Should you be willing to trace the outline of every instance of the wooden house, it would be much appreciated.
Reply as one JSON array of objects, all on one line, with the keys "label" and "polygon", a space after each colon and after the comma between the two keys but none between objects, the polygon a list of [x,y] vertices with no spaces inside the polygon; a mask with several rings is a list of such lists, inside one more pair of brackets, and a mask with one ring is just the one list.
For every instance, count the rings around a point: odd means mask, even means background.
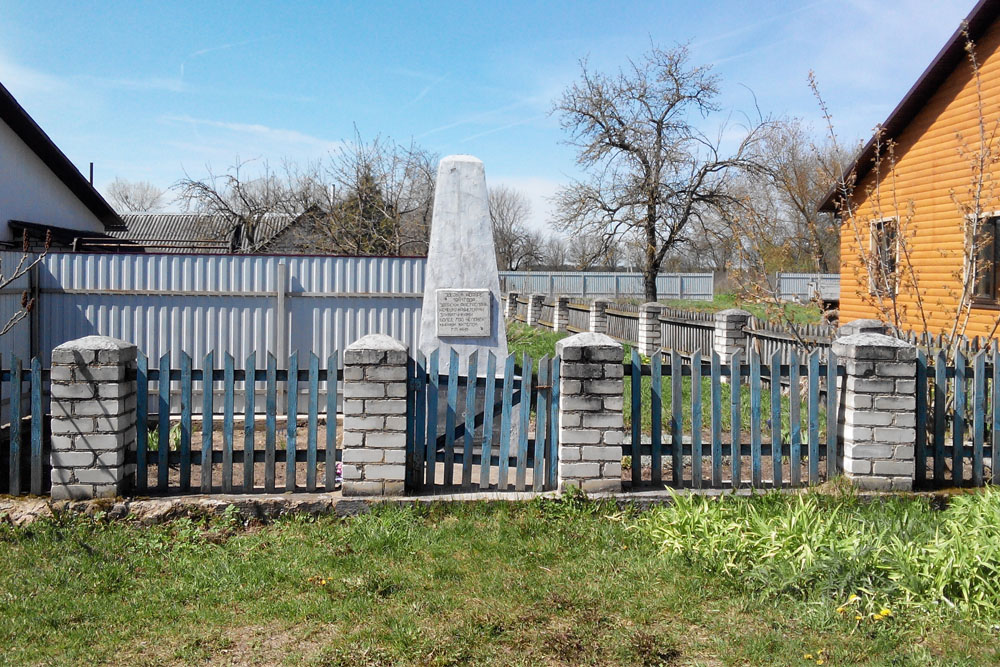
[{"label": "wooden house", "polygon": [[840,322],[862,318],[878,318],[909,331],[996,337],[1000,328],[1000,127],[1000,0],[980,0],[863,150],[845,172],[841,183],[830,192],[820,209],[835,212],[841,221],[841,265]]}]

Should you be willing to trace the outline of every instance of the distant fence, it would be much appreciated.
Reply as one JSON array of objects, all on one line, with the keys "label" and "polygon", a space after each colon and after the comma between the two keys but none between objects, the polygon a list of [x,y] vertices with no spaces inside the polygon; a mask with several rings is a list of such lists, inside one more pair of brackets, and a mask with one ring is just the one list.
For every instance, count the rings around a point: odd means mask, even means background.
[{"label": "distant fence", "polygon": [[[500,271],[501,292],[510,292],[573,296],[588,298],[599,297],[642,297],[644,293],[643,275],[638,273],[590,272],[528,272]],[[712,301],[714,293],[714,273],[673,273],[658,275],[657,280],[658,298],[702,300]]]},{"label": "distant fence", "polygon": [[659,319],[661,330],[661,347],[666,350],[677,350],[686,353],[693,353],[698,352],[707,357],[711,354],[713,347],[713,340],[715,328],[715,322],[714,313],[705,313],[673,309],[664,309]]},{"label": "distant fence", "polygon": [[809,301],[815,298],[827,301],[835,301],[840,299],[840,274],[800,273],[777,273],[776,278],[776,290],[780,299],[787,301]]}]

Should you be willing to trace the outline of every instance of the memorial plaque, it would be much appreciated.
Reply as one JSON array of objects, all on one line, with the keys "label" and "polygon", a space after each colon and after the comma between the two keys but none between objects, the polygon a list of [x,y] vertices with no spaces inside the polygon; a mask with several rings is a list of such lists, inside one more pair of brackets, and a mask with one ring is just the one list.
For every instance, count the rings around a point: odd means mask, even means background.
[{"label": "memorial plaque", "polygon": [[489,337],[491,333],[491,291],[487,289],[437,289],[437,336],[476,337]]}]

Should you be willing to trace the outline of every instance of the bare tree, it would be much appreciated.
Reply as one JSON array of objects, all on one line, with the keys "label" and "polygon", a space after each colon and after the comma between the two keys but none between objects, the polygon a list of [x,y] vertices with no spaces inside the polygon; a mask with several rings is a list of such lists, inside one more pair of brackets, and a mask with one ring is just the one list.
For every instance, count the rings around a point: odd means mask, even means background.
[{"label": "bare tree", "polygon": [[829,190],[829,184],[838,177],[837,166],[846,162],[849,156],[835,144],[829,141],[819,144],[813,141],[806,127],[797,119],[775,124],[763,143],[763,157],[770,168],[767,175],[771,189],[764,194],[778,203],[776,220],[787,224],[787,232],[799,257],[804,250],[813,265],[808,270],[829,273],[839,267],[840,227],[833,213],[818,211]]},{"label": "bare tree", "polygon": [[107,197],[118,214],[154,212],[163,206],[164,191],[147,181],[130,181],[117,177],[107,188]]},{"label": "bare tree", "polygon": [[527,229],[526,221],[531,209],[528,199],[520,192],[506,186],[501,185],[489,188],[488,203],[493,232],[497,263],[500,270],[523,270],[542,263],[543,253],[541,234]]},{"label": "bare tree", "polygon": [[[16,281],[24,276],[45,257],[50,247],[52,240],[51,231],[47,231],[43,251],[37,254],[30,252],[30,243],[26,231],[22,237],[22,252],[17,264],[13,267],[4,267],[0,259],[0,291],[5,290]],[[0,323],[0,336],[6,334],[16,325],[28,316],[35,306],[35,298],[31,297],[28,290],[23,290],[21,297],[20,308],[15,311],[5,323]]]},{"label": "bare tree", "polygon": [[436,156],[414,145],[403,146],[379,136],[367,143],[356,133],[355,140],[330,155],[326,161],[314,164],[291,178],[300,209],[310,211],[311,225],[301,227],[297,232],[303,243],[325,252],[361,255],[425,254],[427,249],[433,202]]},{"label": "bare tree", "polygon": [[560,270],[564,269],[569,257],[566,241],[562,238],[554,235],[548,238],[545,242],[543,250],[543,264],[548,268],[554,270]]},{"label": "bare tree", "polygon": [[267,217],[277,215],[296,215],[302,212],[301,201],[287,178],[273,171],[265,161],[254,176],[250,161],[242,161],[238,159],[224,174],[215,174],[211,167],[207,167],[208,177],[199,181],[187,175],[174,185],[178,198],[186,207],[204,215],[221,216],[227,220],[227,234],[232,252],[249,253],[257,251],[265,240],[258,233],[262,223]]},{"label": "bare tree", "polygon": [[728,189],[730,175],[739,171],[755,173],[764,170],[755,152],[769,124],[761,119],[749,126],[732,154],[722,155],[719,139],[711,139],[692,125],[692,115],[716,112],[717,80],[706,67],[689,67],[687,49],[681,46],[668,51],[654,47],[647,55],[612,76],[590,71],[583,61],[581,79],[566,90],[553,109],[561,115],[561,125],[571,136],[570,143],[579,149],[577,161],[589,174],[588,180],[575,182],[557,193],[558,227],[568,231],[601,233],[606,246],[629,234],[640,234],[646,247],[643,268],[645,299],[656,300],[656,276],[668,251],[688,239],[689,227],[705,217],[710,210],[729,205],[732,199]]}]

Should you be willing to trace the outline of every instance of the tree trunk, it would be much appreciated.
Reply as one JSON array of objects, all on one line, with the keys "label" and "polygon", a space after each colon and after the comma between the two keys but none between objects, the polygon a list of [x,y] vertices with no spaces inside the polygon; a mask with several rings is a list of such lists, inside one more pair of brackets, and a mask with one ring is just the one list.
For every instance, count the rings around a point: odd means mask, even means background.
[{"label": "tree trunk", "polygon": [[655,210],[648,212],[648,218],[645,224],[646,239],[645,260],[643,273],[644,287],[644,297],[646,302],[654,302],[658,300],[656,280],[659,268],[659,262],[657,261],[655,223]]}]

